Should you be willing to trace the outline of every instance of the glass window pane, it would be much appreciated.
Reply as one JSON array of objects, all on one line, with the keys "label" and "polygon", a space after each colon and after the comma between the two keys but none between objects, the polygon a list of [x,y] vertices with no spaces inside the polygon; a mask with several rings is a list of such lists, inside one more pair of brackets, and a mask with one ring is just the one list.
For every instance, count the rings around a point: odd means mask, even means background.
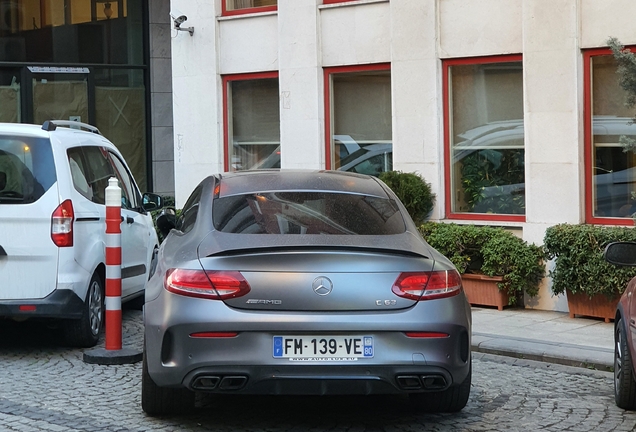
[{"label": "glass window pane", "polygon": [[34,138],[6,135],[0,135],[0,204],[28,204],[36,201],[56,182],[56,175],[50,139]]},{"label": "glass window pane", "polygon": [[592,79],[592,100],[593,130],[592,134],[593,158],[593,216],[598,217],[629,217],[636,212],[636,157],[633,150],[627,150],[620,142],[621,135],[636,140],[636,125],[630,124],[633,111],[625,105],[625,93],[618,83],[617,66],[612,55],[591,57]]},{"label": "glass window pane", "polygon": [[284,191],[278,192],[231,196],[215,199],[213,206],[213,222],[216,229],[223,232],[238,234],[269,234],[374,235],[387,235],[403,233],[405,229],[404,221],[396,204],[392,200],[355,194],[336,193]]},{"label": "glass window pane", "polygon": [[390,71],[366,71],[353,73],[335,73],[331,75],[332,91],[332,165],[335,169],[377,176],[383,172],[392,170],[392,123],[391,100],[391,82]]},{"label": "glass window pane", "polygon": [[32,82],[33,100],[33,118],[35,124],[42,124],[45,120],[58,119],[71,119],[88,122],[88,81],[87,74],[81,73],[34,73]]},{"label": "glass window pane", "polygon": [[524,146],[522,62],[457,65],[450,67],[450,83],[451,113],[450,126],[451,166],[451,199],[453,212],[509,214],[525,214]]},{"label": "glass window pane", "polygon": [[228,103],[229,117],[229,124],[228,137],[232,152],[231,170],[241,170],[275,168],[280,168],[280,123],[278,78],[269,78],[265,79],[229,81],[229,99]]},{"label": "glass window pane", "polygon": [[96,125],[102,134],[115,144],[124,157],[139,187],[143,191],[147,190],[146,170],[147,166],[145,96],[145,89],[142,70],[134,69],[97,69],[95,73],[95,83]]},{"label": "glass window pane", "polygon": [[138,0],[2,0],[0,27],[0,61],[23,62],[113,64],[143,64],[143,13],[144,1]]},{"label": "glass window pane", "polygon": [[0,68],[0,122],[17,123],[21,121],[20,88],[21,90],[20,77],[20,70],[12,68]]},{"label": "glass window pane", "polygon": [[263,7],[268,6],[277,6],[277,0],[226,0],[226,9],[229,11],[242,9]]}]

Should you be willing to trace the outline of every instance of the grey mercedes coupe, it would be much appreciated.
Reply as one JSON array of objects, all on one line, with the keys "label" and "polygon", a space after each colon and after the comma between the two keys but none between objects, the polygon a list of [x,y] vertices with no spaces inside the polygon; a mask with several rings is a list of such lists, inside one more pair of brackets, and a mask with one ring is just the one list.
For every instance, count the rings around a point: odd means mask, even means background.
[{"label": "grey mercedes coupe", "polygon": [[429,412],[459,412],[468,402],[471,383],[471,310],[462,289],[460,276],[451,262],[424,241],[398,197],[376,177],[337,171],[293,171],[281,170],[225,173],[207,177],[195,189],[177,218],[167,212],[158,218],[158,226],[167,236],[159,251],[156,271],[147,284],[144,312],[145,338],[142,385],[142,409],[149,415],[173,414],[193,410],[195,393],[276,395],[407,394],[415,408]]}]

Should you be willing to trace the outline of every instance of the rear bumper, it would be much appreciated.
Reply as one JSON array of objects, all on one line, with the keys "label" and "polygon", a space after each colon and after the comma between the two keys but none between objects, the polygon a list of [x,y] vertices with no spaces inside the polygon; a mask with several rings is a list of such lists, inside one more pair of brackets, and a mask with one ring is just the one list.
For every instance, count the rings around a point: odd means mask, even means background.
[{"label": "rear bumper", "polygon": [[[228,308],[222,303],[165,294],[145,304],[145,348],[149,374],[157,385],[168,387],[185,387],[203,391],[254,394],[383,394],[440,390],[463,382],[470,370],[471,322],[470,308],[463,294],[391,313],[363,312],[353,314],[243,311]],[[351,362],[331,361],[306,361],[301,364],[273,356],[273,338],[278,335],[299,335],[372,336],[374,341],[374,357]],[[190,337],[194,332],[237,332],[236,337],[216,338]],[[447,337],[415,338],[406,336],[406,331],[443,333]],[[428,389],[423,377],[443,378],[445,385]],[[196,384],[199,377],[209,378],[205,385]],[[170,295],[170,303],[163,302]]]},{"label": "rear bumper", "polygon": [[[445,368],[429,366],[361,366],[289,366],[279,367],[265,366],[205,367],[194,370],[184,377],[183,386],[193,390],[213,393],[273,395],[360,395],[409,393],[431,391],[442,391],[454,384],[453,377]],[[463,371],[455,371],[455,379],[464,379],[469,369],[469,362]]]},{"label": "rear bumper", "polygon": [[6,300],[0,300],[0,317],[15,318],[58,318],[77,319],[81,318],[84,301],[78,297],[76,293],[70,290],[56,290],[48,296],[42,299]]}]

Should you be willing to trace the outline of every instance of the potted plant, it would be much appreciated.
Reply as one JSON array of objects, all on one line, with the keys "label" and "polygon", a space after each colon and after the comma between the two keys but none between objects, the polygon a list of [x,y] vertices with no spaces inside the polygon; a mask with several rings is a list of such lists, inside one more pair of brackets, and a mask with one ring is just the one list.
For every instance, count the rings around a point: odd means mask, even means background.
[{"label": "potted plant", "polygon": [[427,222],[420,226],[420,232],[430,245],[449,258],[455,265],[462,276],[464,289],[471,304],[479,305],[496,306],[501,311],[505,305],[514,305],[521,302],[524,293],[534,297],[538,292],[539,285],[545,273],[544,259],[545,255],[542,247],[527,243],[509,231],[495,227]]},{"label": "potted plant", "polygon": [[570,318],[578,315],[602,318],[607,322],[614,318],[617,303],[629,280],[636,275],[636,268],[618,267],[605,261],[603,254],[605,247],[610,243],[616,241],[636,241],[636,229],[625,227],[609,227],[590,225],[580,225],[560,224],[548,228],[544,240],[544,245],[549,259],[554,259],[554,267],[548,274],[552,279],[552,292],[556,295],[567,294]]}]

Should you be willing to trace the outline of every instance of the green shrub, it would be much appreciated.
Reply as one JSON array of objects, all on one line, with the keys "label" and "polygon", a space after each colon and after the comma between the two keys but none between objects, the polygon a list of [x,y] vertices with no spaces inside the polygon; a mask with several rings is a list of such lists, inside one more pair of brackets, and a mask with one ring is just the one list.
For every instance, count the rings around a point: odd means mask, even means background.
[{"label": "green shrub", "polygon": [[420,232],[430,245],[450,259],[461,273],[476,273],[491,276],[501,276],[504,280],[497,286],[509,295],[511,304],[515,304],[517,300],[524,293],[533,296],[537,295],[539,285],[545,274],[545,267],[544,263],[545,253],[542,247],[524,241],[510,232],[500,228],[486,226],[464,225],[428,222],[420,226]]},{"label": "green shrub", "polygon": [[596,294],[603,294],[610,298],[621,295],[630,279],[636,276],[636,269],[632,268],[615,266],[606,262],[603,256],[604,249],[610,243],[616,241],[636,241],[636,229],[624,227],[606,227],[590,225],[578,225],[560,224],[547,229],[544,240],[544,244],[549,259],[555,259],[554,269],[549,271],[549,275],[552,279],[552,292],[557,295],[570,291],[574,293],[584,293],[591,297]]},{"label": "green shrub", "polygon": [[427,218],[433,209],[435,202],[435,194],[432,192],[431,187],[422,177],[414,173],[406,173],[399,171],[390,171],[381,173],[379,177],[397,196],[403,204],[416,225],[423,223]]}]

